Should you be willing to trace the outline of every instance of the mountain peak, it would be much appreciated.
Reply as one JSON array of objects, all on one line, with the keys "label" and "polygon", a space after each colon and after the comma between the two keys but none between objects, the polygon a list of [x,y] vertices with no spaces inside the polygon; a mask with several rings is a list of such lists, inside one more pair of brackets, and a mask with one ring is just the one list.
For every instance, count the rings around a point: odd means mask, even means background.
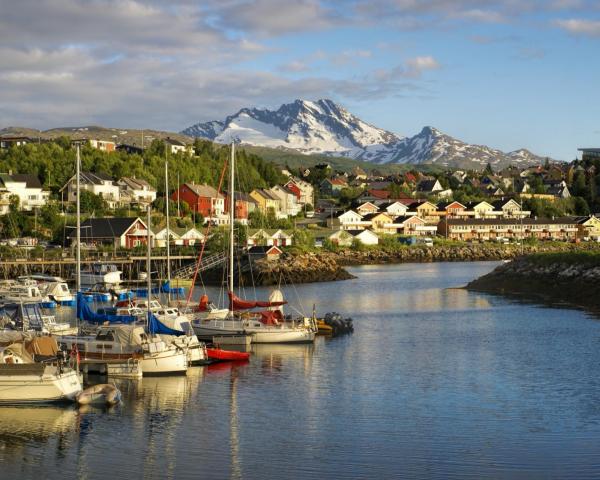
[{"label": "mountain peak", "polygon": [[277,110],[244,108],[222,121],[199,123],[181,131],[187,135],[205,138],[220,143],[228,143],[233,140],[250,145],[290,149],[306,154],[320,154],[345,157],[380,163],[408,163],[415,164],[428,163],[465,168],[483,169],[489,163],[500,167],[512,163],[524,164],[539,163],[538,157],[523,149],[508,154],[485,146],[467,144],[451,137],[430,126],[423,127],[419,134],[409,138],[402,138],[393,133],[368,124],[328,98],[322,98],[314,101],[299,99],[280,106]]}]

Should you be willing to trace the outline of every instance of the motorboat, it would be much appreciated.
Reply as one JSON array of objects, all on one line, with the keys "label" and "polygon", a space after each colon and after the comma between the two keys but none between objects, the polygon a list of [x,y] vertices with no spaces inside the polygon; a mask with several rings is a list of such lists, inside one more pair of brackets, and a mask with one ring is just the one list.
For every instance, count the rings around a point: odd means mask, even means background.
[{"label": "motorboat", "polygon": [[109,288],[120,288],[122,281],[121,277],[122,273],[115,264],[92,263],[86,268],[81,270],[80,275],[82,287],[92,287],[98,284],[102,284]]},{"label": "motorboat", "polygon": [[[73,401],[82,388],[80,375],[76,370],[66,365],[57,358],[58,348],[56,341],[53,337],[35,337],[29,341],[13,343],[5,347],[0,347],[0,403],[16,404],[27,403],[44,403],[66,401]],[[44,361],[36,361],[36,357],[44,357]]]},{"label": "motorboat", "polygon": [[66,349],[78,351],[81,359],[101,363],[108,361],[126,361],[130,359],[139,361],[143,375],[155,375],[186,374],[188,364],[187,349],[177,345],[171,344],[162,339],[160,335],[147,333],[145,327],[135,324],[111,324],[98,326],[95,335],[79,336],[60,336],[60,343],[64,345]]},{"label": "motorboat", "polygon": [[15,282],[4,289],[0,290],[0,302],[6,304],[17,303],[25,301],[28,302],[35,302],[40,303],[48,299],[43,295],[38,287],[36,282],[29,282],[25,283]]},{"label": "motorboat", "polygon": [[156,317],[166,326],[174,330],[184,332],[185,335],[176,336],[160,335],[165,341],[187,349],[188,355],[188,363],[191,365],[200,365],[207,364],[209,360],[205,343],[199,341],[194,331],[188,318],[184,315],[180,315],[177,309],[173,307],[164,307],[155,312]]},{"label": "motorboat", "polygon": [[111,384],[98,384],[87,388],[79,393],[76,397],[76,400],[79,405],[108,405],[110,406],[115,405],[121,402],[121,392],[117,387]]},{"label": "motorboat", "polygon": [[60,305],[74,306],[74,297],[69,288],[66,281],[60,277],[37,274],[26,276],[18,277],[18,281],[35,281],[42,295],[55,302]]},{"label": "motorboat", "polygon": [[58,335],[69,334],[76,332],[76,327],[72,327],[68,322],[57,322],[55,316],[43,312],[38,303],[32,302],[21,302],[21,303],[5,305],[2,308],[2,313],[10,323],[10,329],[36,332],[44,334]]}]

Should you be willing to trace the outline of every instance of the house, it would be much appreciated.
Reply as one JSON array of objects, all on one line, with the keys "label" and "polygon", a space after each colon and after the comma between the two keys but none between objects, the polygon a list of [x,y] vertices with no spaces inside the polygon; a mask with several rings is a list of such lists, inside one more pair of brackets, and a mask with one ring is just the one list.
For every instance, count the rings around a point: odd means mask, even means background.
[{"label": "house", "polygon": [[291,246],[293,242],[293,238],[292,234],[280,229],[277,230],[273,229],[259,229],[257,230],[251,230],[248,232],[247,243],[246,243],[248,247],[264,245],[269,246],[278,246],[280,247]]},{"label": "house", "polygon": [[[234,217],[235,221],[243,225],[248,225],[248,216],[250,212],[254,210],[257,206],[256,202],[247,194],[244,194],[240,192],[235,192],[235,207]],[[230,204],[230,199],[228,194],[225,194],[224,205],[225,214],[229,216]]]},{"label": "house", "polygon": [[352,169],[351,174],[355,179],[360,180],[366,180],[368,176],[366,172],[359,166],[357,165]]},{"label": "house", "polygon": [[374,232],[388,234],[392,234],[396,233],[396,229],[390,225],[393,223],[394,217],[385,212],[378,212],[363,216],[363,222],[371,222],[371,228]]},{"label": "house", "polygon": [[133,204],[145,207],[153,202],[156,198],[157,193],[156,189],[143,179],[137,179],[134,177],[122,177],[117,183],[119,190],[120,202],[124,204]]},{"label": "house", "polygon": [[392,202],[387,202],[379,206],[380,210],[385,211],[392,217],[396,217],[405,215],[408,209],[407,205],[399,201],[390,201]]},{"label": "house", "polygon": [[300,211],[300,205],[298,204],[296,195],[294,191],[284,186],[275,185],[267,191],[280,199],[281,210],[280,214],[282,218],[293,217],[297,215]]},{"label": "house", "polygon": [[431,195],[435,194],[444,190],[444,189],[438,179],[426,179],[420,181],[417,185],[416,192],[419,194]]},{"label": "house", "polygon": [[[81,243],[89,246],[110,245],[116,248],[132,248],[146,244],[148,234],[147,227],[144,221],[136,217],[112,217],[108,218],[90,218],[81,223]],[[69,235],[72,246],[76,240],[76,232],[72,231]],[[154,243],[154,233],[150,232],[151,242]]]},{"label": "house", "polygon": [[116,146],[116,150],[119,151],[123,151],[129,154],[135,154],[142,155],[145,149],[139,146],[138,147],[135,143],[133,144],[120,144]]},{"label": "house", "polygon": [[48,201],[51,192],[43,190],[42,184],[36,175],[28,174],[13,174],[10,172],[7,174],[0,174],[0,196],[2,197],[0,209],[3,213],[7,213],[10,200],[10,196],[14,195],[19,198],[19,209],[29,211],[45,206]]},{"label": "house", "polygon": [[0,139],[0,149],[7,149],[14,146],[23,146],[27,144],[36,141],[30,137],[24,136],[2,136]]},{"label": "house", "polygon": [[457,201],[452,201],[450,202],[442,202],[437,205],[438,211],[440,213],[440,217],[445,216],[448,218],[456,218],[460,217],[466,208],[463,204]]},{"label": "house", "polygon": [[497,211],[502,212],[502,217],[507,218],[512,218],[529,217],[531,213],[530,211],[523,211],[521,206],[518,202],[513,199],[506,200],[500,200],[493,203],[494,210]]},{"label": "house", "polygon": [[362,230],[349,230],[348,233],[353,236],[353,239],[356,239],[365,245],[377,245],[379,242],[379,238],[377,234],[370,230],[366,229]]},{"label": "house", "polygon": [[327,219],[327,226],[332,229],[349,230],[357,230],[369,227],[371,223],[363,220],[362,216],[353,210],[344,211],[340,211],[336,213],[331,217]]},{"label": "house", "polygon": [[188,145],[178,140],[167,137],[164,141],[167,148],[169,152],[173,154],[180,153],[193,153],[193,145]]},{"label": "house", "polygon": [[102,140],[96,139],[91,139],[90,138],[89,143],[91,147],[102,151],[109,152],[114,152],[116,149],[116,143],[111,141]]},{"label": "house", "polygon": [[175,241],[177,245],[191,246],[205,242],[205,235],[197,229],[193,227],[190,228],[177,228],[173,229],[179,238],[179,242]]},{"label": "house", "polygon": [[552,185],[547,187],[546,192],[547,194],[551,195],[556,198],[570,198],[571,196],[570,192],[567,186],[566,185],[556,184],[557,185]]},{"label": "house", "polygon": [[176,191],[171,194],[170,198],[174,201],[181,200],[187,203],[192,211],[200,214],[208,221],[214,224],[219,225],[228,224],[228,218],[225,214],[224,196],[211,186],[207,185],[197,185],[193,183],[183,183]]},{"label": "house", "polygon": [[574,220],[578,228],[577,237],[581,239],[586,240],[600,241],[600,219],[593,215],[588,216],[576,217],[575,216]]},{"label": "house", "polygon": [[[167,231],[166,227],[155,233],[154,240],[154,246],[160,248],[165,248],[167,243]],[[181,238],[174,228],[169,228],[169,234],[170,244],[181,245]]]},{"label": "house", "polygon": [[407,214],[414,215],[418,216],[424,220],[429,223],[437,222],[439,220],[439,216],[437,212],[437,205],[431,202],[427,201],[420,201],[414,202],[414,201],[408,205]]},{"label": "house", "polygon": [[379,211],[379,207],[374,204],[370,202],[364,202],[355,209],[357,213],[361,215],[365,215],[375,213]]},{"label": "house", "polygon": [[429,236],[437,234],[437,225],[428,224],[418,216],[413,215],[411,216],[401,216],[395,218],[393,224],[399,234],[415,236]]},{"label": "house", "polygon": [[251,261],[265,259],[268,261],[273,261],[278,260],[283,253],[281,249],[276,246],[253,246],[248,249],[248,255]]},{"label": "house", "polygon": [[321,182],[319,186],[321,194],[325,196],[337,196],[340,194],[341,190],[348,187],[347,180],[340,178],[331,178],[333,179],[326,178]]},{"label": "house", "polygon": [[480,218],[484,218],[497,217],[502,215],[502,212],[495,211],[494,206],[486,201],[479,202],[466,202],[466,208],[463,213],[466,216],[470,216],[477,219]]},{"label": "house", "polygon": [[335,245],[342,246],[351,246],[354,237],[346,230],[322,230],[314,232],[315,242],[315,247],[322,247],[325,241],[327,240]]},{"label": "house", "polygon": [[542,240],[572,240],[576,238],[579,228],[573,217],[560,217],[556,218],[465,218],[461,219],[449,218],[442,219],[438,226],[438,232],[450,240],[473,240],[484,241],[500,239],[513,239],[534,238]]},{"label": "house", "polygon": [[271,193],[267,190],[263,189],[255,189],[249,194],[251,198],[255,201],[258,206],[259,210],[265,215],[270,209],[278,216],[281,212],[281,201],[279,197]]},{"label": "house", "polygon": [[314,206],[315,203],[314,198],[314,187],[310,183],[300,179],[296,177],[291,177],[289,181],[284,185],[294,191],[299,191],[299,195],[297,192],[298,203],[301,205],[309,205]]},{"label": "house", "polygon": [[[110,208],[115,208],[120,201],[120,188],[113,180],[111,176],[101,172],[80,172],[80,187],[81,191],[87,191],[92,193],[101,197],[106,201]],[[76,175],[73,175],[60,190],[63,195],[63,200],[66,190],[66,201],[71,203],[76,201],[76,183],[77,185]]]}]

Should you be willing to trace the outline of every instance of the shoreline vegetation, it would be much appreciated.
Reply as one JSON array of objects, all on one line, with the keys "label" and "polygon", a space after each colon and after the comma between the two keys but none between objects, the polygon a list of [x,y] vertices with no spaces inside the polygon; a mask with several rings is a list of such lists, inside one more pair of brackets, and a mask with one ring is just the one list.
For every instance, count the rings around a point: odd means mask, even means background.
[{"label": "shoreline vegetation", "polygon": [[600,250],[569,251],[538,253],[523,257],[501,265],[491,272],[469,283],[466,287],[469,290],[501,295],[553,305],[567,306],[586,310],[596,314],[600,314],[600,298],[598,294],[600,286]]}]

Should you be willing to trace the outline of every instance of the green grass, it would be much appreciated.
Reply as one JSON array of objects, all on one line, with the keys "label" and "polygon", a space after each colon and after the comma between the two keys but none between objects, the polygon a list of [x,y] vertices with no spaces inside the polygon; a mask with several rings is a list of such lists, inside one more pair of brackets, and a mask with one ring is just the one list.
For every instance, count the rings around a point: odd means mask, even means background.
[{"label": "green grass", "polygon": [[538,253],[530,255],[527,259],[532,262],[543,265],[548,265],[560,263],[569,264],[578,264],[594,266],[600,266],[600,249],[596,250],[583,250],[564,252],[560,252]]}]

